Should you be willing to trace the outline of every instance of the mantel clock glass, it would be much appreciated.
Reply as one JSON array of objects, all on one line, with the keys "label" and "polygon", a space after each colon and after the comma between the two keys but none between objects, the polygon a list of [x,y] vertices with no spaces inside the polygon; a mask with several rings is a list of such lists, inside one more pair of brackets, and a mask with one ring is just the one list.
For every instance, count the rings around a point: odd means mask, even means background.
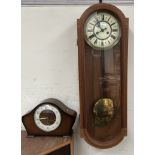
[{"label": "mantel clock glass", "polygon": [[128,20],[119,8],[109,4],[101,3],[100,4],[96,4],[88,8],[77,21],[78,46],[79,66],[79,78],[80,100],[80,133],[83,138],[90,144],[98,148],[109,148],[114,146],[118,144],[127,134],[127,64],[128,42]]}]

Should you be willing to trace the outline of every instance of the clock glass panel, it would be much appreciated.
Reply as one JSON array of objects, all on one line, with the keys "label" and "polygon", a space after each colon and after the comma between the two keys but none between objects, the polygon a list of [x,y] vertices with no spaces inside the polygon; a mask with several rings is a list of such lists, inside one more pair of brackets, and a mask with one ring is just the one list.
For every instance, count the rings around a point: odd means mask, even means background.
[{"label": "clock glass panel", "polygon": [[95,49],[100,50],[105,49],[109,49],[113,47],[119,42],[121,35],[120,25],[118,20],[112,15],[106,12],[96,12],[92,14],[91,14],[87,20],[86,21],[84,29],[85,33],[85,39],[88,44]]},{"label": "clock glass panel", "polygon": [[[98,139],[102,139],[106,137],[106,141],[108,138],[112,138],[112,134],[111,137],[107,137],[106,136],[111,134],[112,132],[114,136],[117,132],[117,128],[119,130],[121,126],[121,119],[119,119],[121,116],[121,79],[120,56],[120,42],[118,42],[118,44],[113,47],[113,48],[105,50],[104,53],[102,50],[98,50],[91,48],[88,44],[86,45],[85,58],[85,72],[87,80],[85,82],[85,89],[87,90],[85,96],[86,100],[85,101],[85,107],[83,108],[87,109],[87,106],[91,107],[85,114],[86,119],[88,120],[86,124],[86,127],[93,138]],[[113,132],[113,127],[114,125],[116,130],[114,131]]]}]

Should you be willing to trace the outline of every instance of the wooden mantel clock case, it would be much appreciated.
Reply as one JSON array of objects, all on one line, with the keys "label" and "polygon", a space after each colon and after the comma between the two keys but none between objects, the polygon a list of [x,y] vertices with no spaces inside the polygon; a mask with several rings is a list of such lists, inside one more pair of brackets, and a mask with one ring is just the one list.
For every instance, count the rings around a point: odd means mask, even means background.
[{"label": "wooden mantel clock case", "polygon": [[80,105],[80,131],[81,137],[85,139],[87,143],[98,148],[109,148],[114,146],[118,144],[127,134],[127,66],[128,44],[128,20],[122,12],[121,10],[114,6],[109,4],[102,3],[100,4],[96,4],[88,8],[77,21],[78,46],[79,72]]},{"label": "wooden mantel clock case", "polygon": [[28,136],[72,136],[73,130],[73,128],[72,130],[76,117],[77,113],[73,110],[67,107],[65,104],[58,100],[53,98],[48,98],[38,105],[31,111],[25,114],[22,118],[23,125],[24,125],[27,132]]}]

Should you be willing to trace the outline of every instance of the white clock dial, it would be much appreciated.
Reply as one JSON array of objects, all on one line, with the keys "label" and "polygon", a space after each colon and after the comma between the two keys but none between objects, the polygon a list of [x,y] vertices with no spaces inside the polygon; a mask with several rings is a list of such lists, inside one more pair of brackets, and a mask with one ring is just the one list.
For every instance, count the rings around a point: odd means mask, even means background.
[{"label": "white clock dial", "polygon": [[121,35],[120,25],[117,19],[112,15],[108,13],[104,12],[95,12],[86,20],[85,27],[85,39],[88,44],[95,49],[101,50],[104,49],[109,49],[113,47],[119,42]]},{"label": "white clock dial", "polygon": [[61,115],[59,111],[55,106],[48,104],[44,104],[40,106],[36,109],[36,110],[34,114],[34,121],[37,127],[42,130],[46,132],[49,132],[54,130],[59,127],[59,126],[61,122]]}]

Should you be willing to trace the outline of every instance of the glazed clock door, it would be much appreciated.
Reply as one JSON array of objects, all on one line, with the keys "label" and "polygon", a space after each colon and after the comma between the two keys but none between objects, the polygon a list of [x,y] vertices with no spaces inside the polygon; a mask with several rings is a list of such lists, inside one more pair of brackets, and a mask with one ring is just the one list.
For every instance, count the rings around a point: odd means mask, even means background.
[{"label": "glazed clock door", "polygon": [[127,133],[127,55],[128,33],[128,20],[120,10],[114,6],[107,4],[96,4],[87,9],[82,15],[78,22],[78,41],[79,63],[80,101],[80,126],[81,136],[90,144],[96,147],[101,148],[108,148],[113,146],[119,143]]}]

